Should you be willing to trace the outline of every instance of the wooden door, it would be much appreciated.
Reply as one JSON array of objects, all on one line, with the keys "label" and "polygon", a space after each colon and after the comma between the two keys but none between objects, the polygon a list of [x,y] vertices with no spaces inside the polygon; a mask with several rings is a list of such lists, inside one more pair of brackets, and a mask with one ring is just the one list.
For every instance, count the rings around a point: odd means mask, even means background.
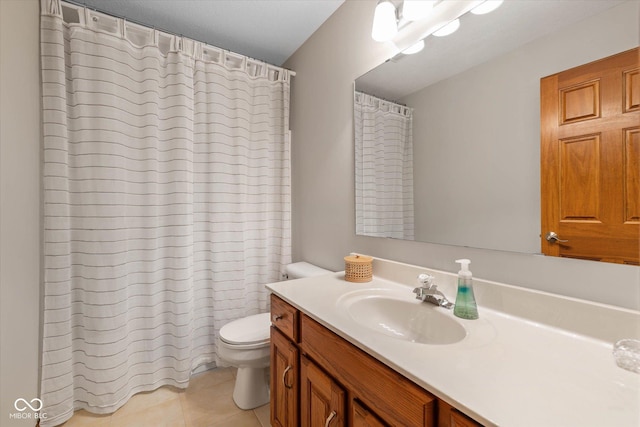
[{"label": "wooden door", "polygon": [[299,351],[297,347],[276,329],[272,326],[270,335],[271,341],[271,349],[270,408],[270,422],[273,427],[298,427],[299,423],[298,400],[299,389],[298,382],[298,373],[299,369],[298,356]]},{"label": "wooden door", "polygon": [[[639,265],[640,257],[640,98],[639,48],[631,50],[541,79],[541,157],[542,253],[549,255]],[[555,232],[562,241],[545,239],[549,232]]]},{"label": "wooden door", "polygon": [[342,427],[346,424],[344,415],[346,403],[344,390],[331,378],[306,357],[301,356],[301,372],[300,376],[301,392],[301,425],[304,427]]}]

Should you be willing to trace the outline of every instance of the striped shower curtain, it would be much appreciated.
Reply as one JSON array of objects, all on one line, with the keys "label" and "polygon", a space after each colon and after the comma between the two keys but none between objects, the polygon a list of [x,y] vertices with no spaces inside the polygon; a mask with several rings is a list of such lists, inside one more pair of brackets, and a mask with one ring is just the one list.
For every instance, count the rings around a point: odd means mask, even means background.
[{"label": "striped shower curtain", "polygon": [[220,327],[232,319],[268,310],[268,295],[263,284],[279,280],[283,266],[290,262],[289,72],[209,46],[53,0],[42,0],[41,45],[44,151],[44,313],[41,397],[47,417],[40,423],[43,427],[61,424],[80,408],[96,413],[112,413],[136,393],[165,385],[186,388],[193,368],[217,361],[215,340]]},{"label": "striped shower curtain", "polygon": [[397,104],[360,92],[355,91],[354,96],[356,216],[356,234],[377,237],[388,237],[409,240],[414,240],[413,168],[412,109],[408,107]]}]

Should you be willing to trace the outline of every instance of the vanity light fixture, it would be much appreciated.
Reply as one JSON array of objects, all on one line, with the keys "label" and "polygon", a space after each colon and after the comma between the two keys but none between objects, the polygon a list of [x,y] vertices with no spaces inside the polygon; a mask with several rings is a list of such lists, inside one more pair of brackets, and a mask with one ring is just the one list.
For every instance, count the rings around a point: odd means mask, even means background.
[{"label": "vanity light fixture", "polygon": [[396,8],[390,0],[380,0],[375,9],[372,30],[372,37],[375,41],[384,42],[391,40],[396,35],[398,30]]},{"label": "vanity light fixture", "polygon": [[[498,8],[504,0],[378,0],[374,13],[372,31],[372,37],[375,41],[382,42],[392,41],[397,46],[405,49],[411,51],[416,40],[422,40],[432,34],[441,37],[451,34],[460,27],[459,17],[470,11],[479,14],[487,13]],[[419,46],[415,46],[416,52]]]},{"label": "vanity light fixture", "polygon": [[404,54],[408,55],[417,53],[423,50],[425,44],[424,40],[421,40],[416,43],[403,51],[401,52]]},{"label": "vanity light fixture", "polygon": [[469,12],[476,15],[481,15],[489,13],[493,11],[499,7],[503,2],[503,0],[487,0],[482,3],[474,8]]},{"label": "vanity light fixture", "polygon": [[446,25],[433,33],[434,36],[441,37],[447,36],[457,31],[460,26],[460,20],[458,19],[454,19],[456,20],[450,22]]},{"label": "vanity light fixture", "polygon": [[416,21],[425,18],[429,14],[433,7],[436,2],[435,0],[404,0],[402,8],[402,17],[408,21]]}]

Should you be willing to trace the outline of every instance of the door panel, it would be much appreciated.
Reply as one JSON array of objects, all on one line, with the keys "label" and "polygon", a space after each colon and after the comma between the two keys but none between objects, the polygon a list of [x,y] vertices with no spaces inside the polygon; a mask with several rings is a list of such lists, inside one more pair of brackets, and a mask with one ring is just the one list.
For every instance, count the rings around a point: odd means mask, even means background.
[{"label": "door panel", "polygon": [[624,72],[625,90],[625,112],[629,112],[634,111],[640,109],[640,73],[638,69]]},{"label": "door panel", "polygon": [[625,129],[624,137],[625,161],[624,159],[625,182],[625,223],[636,223],[640,222],[640,206],[638,194],[640,194],[640,127],[629,129]]},{"label": "door panel", "polygon": [[561,124],[571,123],[586,120],[600,118],[600,97],[599,92],[600,84],[599,80],[589,82],[586,82],[579,85],[560,90],[559,93],[561,105]]},{"label": "door panel", "polygon": [[[541,195],[542,223],[541,244],[543,253],[550,255],[639,265],[640,261],[640,82],[638,58],[640,52],[637,48],[541,79]],[[546,236],[549,231],[555,232],[564,242],[557,240],[547,241]]]},{"label": "door panel", "polygon": [[601,162],[600,155],[600,135],[597,134],[559,140],[560,150],[560,218],[565,221],[570,220],[599,221],[599,206],[600,182],[599,175]]}]

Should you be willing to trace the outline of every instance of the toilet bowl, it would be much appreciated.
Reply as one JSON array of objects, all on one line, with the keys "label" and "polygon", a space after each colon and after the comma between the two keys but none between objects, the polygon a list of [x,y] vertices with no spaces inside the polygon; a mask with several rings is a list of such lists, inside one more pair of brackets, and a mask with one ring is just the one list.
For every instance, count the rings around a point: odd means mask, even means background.
[{"label": "toilet bowl", "polygon": [[[239,408],[247,410],[261,406],[269,402],[270,333],[270,313],[263,313],[235,320],[225,325],[220,329],[217,341],[218,353],[219,358],[227,364],[237,368],[236,380],[232,399]],[[332,273],[329,271],[305,262],[292,263],[286,267],[286,279],[292,279],[315,276]]]},{"label": "toilet bowl", "polygon": [[233,394],[234,401],[240,409],[251,409],[266,404],[269,400],[269,385],[267,369],[270,361],[270,313],[263,313],[232,321],[221,328],[218,339],[218,357],[230,365],[237,367],[236,381]]}]

